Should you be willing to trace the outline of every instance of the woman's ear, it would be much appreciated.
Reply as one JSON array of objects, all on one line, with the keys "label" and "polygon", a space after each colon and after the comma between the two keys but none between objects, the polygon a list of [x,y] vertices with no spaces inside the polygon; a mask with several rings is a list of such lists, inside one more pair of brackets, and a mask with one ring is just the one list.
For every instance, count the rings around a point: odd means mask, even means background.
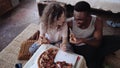
[{"label": "woman's ear", "polygon": [[57,18],[54,18],[54,22],[56,23],[57,22]]},{"label": "woman's ear", "polygon": [[57,21],[61,20],[60,19],[60,18],[61,17],[57,18]]}]

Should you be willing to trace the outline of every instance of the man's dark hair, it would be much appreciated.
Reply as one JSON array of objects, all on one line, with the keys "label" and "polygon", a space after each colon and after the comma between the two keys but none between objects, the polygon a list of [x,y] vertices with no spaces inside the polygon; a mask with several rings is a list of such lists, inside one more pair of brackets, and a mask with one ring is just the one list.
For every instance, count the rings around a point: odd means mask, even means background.
[{"label": "man's dark hair", "polygon": [[84,1],[81,1],[75,4],[77,5],[74,6],[74,10],[78,12],[82,12],[81,11],[90,13],[91,9],[90,4]]}]

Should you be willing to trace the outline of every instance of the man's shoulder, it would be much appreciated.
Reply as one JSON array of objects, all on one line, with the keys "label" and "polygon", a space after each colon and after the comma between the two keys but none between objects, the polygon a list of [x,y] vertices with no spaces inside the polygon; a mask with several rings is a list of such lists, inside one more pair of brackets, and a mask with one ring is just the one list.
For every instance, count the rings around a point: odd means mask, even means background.
[{"label": "man's shoulder", "polygon": [[74,20],[74,17],[69,17],[71,18],[67,18],[66,21],[69,22]]},{"label": "man's shoulder", "polygon": [[96,15],[91,15],[92,17],[96,17],[96,21],[102,21],[102,18]]},{"label": "man's shoulder", "polygon": [[95,15],[91,14],[92,17],[98,17]]},{"label": "man's shoulder", "polygon": [[98,21],[102,21],[102,18],[98,16],[97,19]]},{"label": "man's shoulder", "polygon": [[103,19],[101,17],[97,16],[95,24],[95,27],[98,28],[102,29],[103,25]]}]

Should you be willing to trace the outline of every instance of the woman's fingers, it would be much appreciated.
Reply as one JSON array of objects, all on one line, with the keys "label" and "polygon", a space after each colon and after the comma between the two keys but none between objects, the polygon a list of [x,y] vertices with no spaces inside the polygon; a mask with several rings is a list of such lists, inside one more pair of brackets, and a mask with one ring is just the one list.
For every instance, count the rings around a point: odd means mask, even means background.
[{"label": "woman's fingers", "polygon": [[47,43],[45,44],[49,43],[49,40],[44,37],[40,37],[38,40],[38,41],[40,44]]},{"label": "woman's fingers", "polygon": [[60,49],[62,49],[64,51],[66,51],[67,48],[66,45],[62,44],[60,45]]}]

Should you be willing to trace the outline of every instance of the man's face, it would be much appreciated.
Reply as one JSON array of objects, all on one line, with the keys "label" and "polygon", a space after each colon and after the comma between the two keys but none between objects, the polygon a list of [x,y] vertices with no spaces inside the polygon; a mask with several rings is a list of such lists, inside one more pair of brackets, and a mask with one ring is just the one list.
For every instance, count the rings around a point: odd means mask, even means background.
[{"label": "man's face", "polygon": [[87,13],[85,12],[80,12],[74,11],[74,18],[76,22],[78,27],[80,27],[86,24],[87,18]]}]

